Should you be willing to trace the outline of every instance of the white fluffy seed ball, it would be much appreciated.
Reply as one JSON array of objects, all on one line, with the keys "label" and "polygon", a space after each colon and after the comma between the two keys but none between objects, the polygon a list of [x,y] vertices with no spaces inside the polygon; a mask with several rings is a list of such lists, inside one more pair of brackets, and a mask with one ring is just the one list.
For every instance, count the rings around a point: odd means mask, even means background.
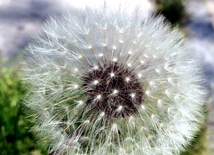
[{"label": "white fluffy seed ball", "polygon": [[26,76],[25,81],[31,84],[32,88],[27,100],[27,106],[35,112],[37,123],[34,129],[36,133],[43,141],[48,142],[50,155],[77,155],[81,154],[102,155],[128,154],[159,155],[167,155],[178,154],[190,141],[198,129],[197,125],[202,115],[203,91],[200,85],[201,81],[200,72],[195,61],[189,57],[189,51],[184,47],[181,35],[176,28],[172,30],[164,23],[162,17],[154,18],[138,9],[128,13],[121,7],[117,9],[105,8],[96,9],[90,8],[84,11],[76,10],[66,12],[62,19],[51,19],[45,26],[43,35],[36,38],[36,42],[31,44],[26,61],[24,63],[24,69]]}]

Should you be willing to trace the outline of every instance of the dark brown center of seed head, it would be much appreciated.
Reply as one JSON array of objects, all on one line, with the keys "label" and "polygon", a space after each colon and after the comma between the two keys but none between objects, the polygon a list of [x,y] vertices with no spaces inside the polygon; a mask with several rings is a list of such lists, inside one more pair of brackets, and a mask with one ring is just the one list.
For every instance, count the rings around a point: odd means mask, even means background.
[{"label": "dark brown center of seed head", "polygon": [[122,65],[118,65],[118,63],[114,63],[110,62],[109,64],[104,64],[103,66],[99,66],[98,69],[89,72],[87,76],[82,78],[84,82],[83,87],[86,91],[85,95],[89,96],[87,102],[87,106],[90,106],[91,111],[96,114],[103,114],[109,118],[114,117],[116,118],[121,116],[124,117],[132,115],[137,113],[137,107],[139,107],[142,101],[143,94],[142,87],[140,83],[136,77],[134,71],[127,67]]}]

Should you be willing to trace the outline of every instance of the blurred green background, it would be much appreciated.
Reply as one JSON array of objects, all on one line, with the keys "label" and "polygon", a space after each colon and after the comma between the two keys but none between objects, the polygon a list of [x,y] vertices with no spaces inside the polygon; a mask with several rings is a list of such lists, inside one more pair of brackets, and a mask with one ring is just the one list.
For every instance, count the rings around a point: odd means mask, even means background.
[{"label": "blurred green background", "polygon": [[42,151],[38,149],[39,147],[38,143],[35,143],[36,141],[33,136],[29,131],[29,130],[32,125],[27,119],[29,113],[25,107],[23,106],[23,102],[24,96],[26,92],[27,87],[21,82],[21,78],[20,69],[19,65],[13,66],[15,65],[8,65],[6,68],[3,63],[6,62],[6,59],[0,58],[0,155],[39,155]]}]

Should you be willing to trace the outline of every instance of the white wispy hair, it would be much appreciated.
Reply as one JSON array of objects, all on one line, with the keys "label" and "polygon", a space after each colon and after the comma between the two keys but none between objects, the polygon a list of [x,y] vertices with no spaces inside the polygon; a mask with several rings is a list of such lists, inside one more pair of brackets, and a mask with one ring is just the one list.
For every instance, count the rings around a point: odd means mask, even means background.
[{"label": "white wispy hair", "polygon": [[[28,107],[34,111],[37,122],[34,128],[37,135],[44,141],[49,142],[49,153],[59,155],[81,155],[85,154],[98,155],[113,155],[117,154],[126,155],[136,155],[140,154],[147,155],[166,155],[179,154],[192,138],[198,129],[198,124],[202,117],[203,96],[204,92],[200,85],[201,81],[200,71],[195,60],[190,58],[190,52],[184,47],[182,36],[177,29],[171,30],[169,26],[163,22],[163,18],[159,17],[155,18],[137,9],[132,12],[127,13],[126,8],[120,7],[118,9],[102,8],[98,9],[88,8],[84,11],[76,10],[66,12],[62,19],[51,19],[45,26],[43,35],[36,38],[36,42],[32,43],[29,49],[28,55],[23,68],[26,76],[25,81],[31,84],[32,88],[26,101]],[[91,90],[83,88],[84,81],[81,77],[86,77],[90,73],[101,68],[106,69],[105,62],[110,66],[111,62],[115,62],[119,65],[133,71],[141,85],[143,94],[142,98],[142,102],[135,106],[137,112],[131,115],[117,117],[107,118],[105,112],[93,109],[88,103],[88,95],[83,95]],[[139,88],[130,88],[130,95],[133,99],[137,94],[133,93]],[[115,113],[123,113],[123,106],[119,105],[114,105],[118,107]],[[94,102],[102,99],[103,95],[97,95]],[[114,104],[109,100],[101,100],[109,105]],[[95,78],[93,84],[99,84],[100,79]],[[122,77],[128,82],[132,82],[132,78]],[[120,93],[120,90],[112,90],[114,94]]]}]

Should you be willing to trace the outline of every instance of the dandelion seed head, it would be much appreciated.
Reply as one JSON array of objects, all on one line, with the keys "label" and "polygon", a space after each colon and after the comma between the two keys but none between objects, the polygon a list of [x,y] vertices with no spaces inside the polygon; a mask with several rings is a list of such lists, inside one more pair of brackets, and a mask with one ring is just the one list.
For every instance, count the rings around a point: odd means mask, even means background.
[{"label": "dandelion seed head", "polygon": [[[110,63],[103,66],[100,66],[98,70],[92,71],[87,73],[89,74],[84,77],[82,77],[83,81],[83,86],[82,84],[83,89],[89,90],[84,94],[90,96],[86,102],[89,106],[93,106],[94,111],[100,112],[101,111],[105,112],[105,114],[109,117],[125,117],[137,112],[137,104],[138,106],[142,102],[143,92],[142,88],[135,74],[128,68],[124,65],[120,65],[117,63],[110,62]],[[94,81],[95,77],[101,79],[99,80],[99,84],[92,86],[90,85],[91,81],[94,83],[98,83],[98,81]],[[135,93],[130,94],[130,88],[134,89],[138,89],[137,90],[138,95],[135,95]],[[124,76],[127,76],[132,77],[132,81],[131,81],[127,83],[127,79],[124,79]],[[95,106],[93,103],[94,97],[95,98],[100,100],[98,101],[97,102]],[[116,111],[121,111],[122,108],[124,113],[120,114],[114,112]],[[117,76],[112,77],[112,73],[117,73]],[[98,97],[97,94],[102,94],[102,99],[99,95],[99,99]],[[120,90],[120,93],[118,93],[118,90]],[[135,97],[135,100],[131,99]],[[119,108],[116,106],[120,105]]]},{"label": "dandelion seed head", "polygon": [[112,127],[113,129],[117,128],[117,124],[113,124]]},{"label": "dandelion seed head", "polygon": [[125,80],[127,81],[125,82],[127,82],[131,81],[130,80],[129,76],[128,78],[127,76]]},{"label": "dandelion seed head", "polygon": [[151,119],[154,119],[155,117],[155,115],[153,113],[151,116]]},{"label": "dandelion seed head", "polygon": [[85,124],[91,123],[89,122],[91,121],[87,120],[83,123],[87,123]]},{"label": "dandelion seed head", "polygon": [[139,62],[143,65],[145,62],[142,60]]},{"label": "dandelion seed head", "polygon": [[77,89],[78,87],[78,85],[76,83],[74,86],[74,89]]},{"label": "dandelion seed head", "polygon": [[94,66],[93,69],[96,70],[100,67],[97,66]]},{"label": "dandelion seed head", "polygon": [[135,97],[135,93],[131,93],[130,95],[133,99]]},{"label": "dandelion seed head", "polygon": [[130,51],[127,53],[131,55],[131,54],[134,52]]},{"label": "dandelion seed head", "polygon": [[123,40],[119,40],[119,41],[122,45],[123,41]]},{"label": "dandelion seed head", "polygon": [[100,100],[102,96],[101,95],[97,95],[96,99],[99,100]]},{"label": "dandelion seed head", "polygon": [[113,62],[116,62],[117,60],[117,58],[113,58]]},{"label": "dandelion seed head", "polygon": [[110,73],[110,76],[113,77],[116,75],[114,73]]},{"label": "dandelion seed head", "polygon": [[142,76],[142,74],[139,73],[138,76],[140,79]]},{"label": "dandelion seed head", "polygon": [[189,51],[184,46],[182,36],[177,29],[171,30],[162,17],[155,18],[139,9],[134,10],[128,13],[126,8],[122,7],[118,9],[113,9],[109,7],[100,9],[90,8],[81,11],[77,10],[69,11],[60,19],[51,19],[44,28],[44,35],[37,37],[35,43],[30,45],[27,59],[25,60],[23,68],[26,76],[25,81],[31,84],[31,89],[25,104],[35,112],[36,120],[35,131],[42,141],[48,142],[49,154],[60,155],[77,155],[82,154],[101,155],[120,154],[127,155],[131,154],[178,155],[189,142],[198,128],[198,124],[203,116],[201,115],[204,92],[200,85],[201,81],[200,70],[196,62],[190,59]]},{"label": "dandelion seed head", "polygon": [[104,56],[102,52],[101,54],[100,52],[99,57],[103,57]]},{"label": "dandelion seed head", "polygon": [[103,117],[105,114],[105,112],[101,112],[100,116]]},{"label": "dandelion seed head", "polygon": [[78,72],[78,69],[76,68],[75,67],[74,72]]},{"label": "dandelion seed head", "polygon": [[116,48],[116,46],[111,47],[115,50]]},{"label": "dandelion seed head", "polygon": [[95,83],[95,85],[99,83],[98,79],[97,81],[96,79],[93,83],[94,85]]},{"label": "dandelion seed head", "polygon": [[131,63],[128,63],[127,66],[130,67],[132,66]]},{"label": "dandelion seed head", "polygon": [[143,105],[141,105],[142,110],[145,110],[145,106]]},{"label": "dandelion seed head", "polygon": [[113,93],[113,94],[117,94],[118,92],[118,90],[114,90]]},{"label": "dandelion seed head", "polygon": [[82,55],[79,55],[78,58],[81,59],[82,57]]},{"label": "dandelion seed head", "polygon": [[81,99],[79,102],[80,106],[81,105],[84,103]]},{"label": "dandelion seed head", "polygon": [[124,107],[120,105],[117,109],[117,111],[121,111],[123,108]]},{"label": "dandelion seed head", "polygon": [[160,73],[160,70],[158,69],[156,69],[154,70],[158,73]]},{"label": "dandelion seed head", "polygon": [[150,95],[150,91],[146,90],[145,93],[148,95]]}]

